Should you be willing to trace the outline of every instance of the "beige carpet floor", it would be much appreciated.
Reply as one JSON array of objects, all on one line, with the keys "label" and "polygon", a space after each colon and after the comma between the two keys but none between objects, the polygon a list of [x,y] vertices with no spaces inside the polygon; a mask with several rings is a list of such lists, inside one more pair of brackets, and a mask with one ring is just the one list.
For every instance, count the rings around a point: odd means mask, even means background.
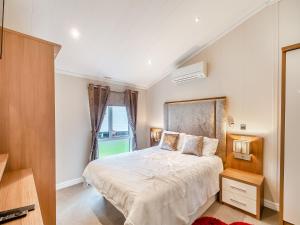
[{"label": "beige carpet floor", "polygon": [[[61,190],[57,192],[57,225],[123,225],[125,220],[122,214],[116,209],[100,195],[97,192],[94,188],[85,186],[81,184]],[[218,218],[227,223],[238,222],[246,222],[257,225],[278,225],[278,214],[272,210],[264,209],[261,222],[241,212],[219,203],[215,202],[208,210],[205,214],[207,216],[212,216]]]}]

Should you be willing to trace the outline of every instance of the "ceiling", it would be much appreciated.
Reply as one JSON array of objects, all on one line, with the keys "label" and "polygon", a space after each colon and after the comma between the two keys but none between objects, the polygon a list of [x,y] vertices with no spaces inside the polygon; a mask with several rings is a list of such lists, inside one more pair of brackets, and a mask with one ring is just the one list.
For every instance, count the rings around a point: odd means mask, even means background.
[{"label": "ceiling", "polygon": [[[146,89],[165,76],[187,58],[194,54],[221,35],[231,29],[254,13],[266,6],[271,1],[260,0],[121,0],[6,0],[5,26],[23,32],[61,44],[62,49],[56,60],[56,70],[63,73],[97,79],[102,79],[110,76],[112,80],[135,85]],[[77,40],[69,34],[72,28],[78,29],[80,36]]]}]

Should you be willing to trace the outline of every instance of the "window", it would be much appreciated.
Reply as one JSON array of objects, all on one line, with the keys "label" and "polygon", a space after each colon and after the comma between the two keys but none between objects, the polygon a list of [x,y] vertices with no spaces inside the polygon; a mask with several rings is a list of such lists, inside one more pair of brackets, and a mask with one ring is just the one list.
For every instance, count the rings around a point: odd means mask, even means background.
[{"label": "window", "polygon": [[122,106],[108,106],[106,109],[105,115],[102,123],[99,135],[99,150],[100,158],[103,157],[124,152],[128,152],[130,149],[130,141],[129,128],[127,114],[126,107]]},{"label": "window", "polygon": [[129,134],[129,127],[128,123],[127,112],[125,107],[111,107],[112,113],[112,127],[113,133],[112,135],[116,137],[128,136]]},{"label": "window", "polygon": [[129,128],[127,115],[126,108],[122,106],[108,106],[106,109],[105,115],[101,126],[99,139],[100,138],[101,139],[113,138],[128,137],[129,135]]}]

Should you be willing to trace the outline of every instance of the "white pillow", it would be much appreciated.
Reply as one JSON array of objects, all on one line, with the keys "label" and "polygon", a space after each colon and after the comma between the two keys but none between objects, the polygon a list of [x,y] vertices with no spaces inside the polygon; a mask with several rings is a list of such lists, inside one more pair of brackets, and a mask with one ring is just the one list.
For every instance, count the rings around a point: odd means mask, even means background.
[{"label": "white pillow", "polygon": [[186,135],[185,134],[184,143],[182,149],[182,153],[185,154],[190,154],[198,156],[201,156],[202,154],[203,141],[203,137],[202,136]]},{"label": "white pillow", "polygon": [[216,152],[218,147],[219,140],[217,139],[212,138],[204,137],[203,142],[202,155],[205,156],[211,156],[215,155]]},{"label": "white pillow", "polygon": [[185,133],[179,133],[179,137],[177,145],[177,150],[182,151],[183,146],[184,142],[184,139],[186,135]]},{"label": "white pillow", "polygon": [[185,135],[186,135],[185,133],[181,133],[177,132],[169,131],[164,130],[162,135],[161,138],[159,145],[159,147],[161,147],[163,142],[164,136],[165,133],[174,134],[179,134],[179,137],[177,145],[177,150],[180,150],[181,152],[183,144]]}]

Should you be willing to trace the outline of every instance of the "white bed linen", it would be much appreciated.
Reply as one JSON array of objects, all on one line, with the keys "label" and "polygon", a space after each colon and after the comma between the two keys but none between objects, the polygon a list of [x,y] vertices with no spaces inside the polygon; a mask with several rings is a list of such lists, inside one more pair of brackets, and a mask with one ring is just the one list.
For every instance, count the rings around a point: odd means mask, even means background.
[{"label": "white bed linen", "polygon": [[125,225],[190,225],[198,217],[197,213],[201,206],[205,204],[207,200],[219,191],[219,174],[223,169],[223,165],[221,159],[217,156],[204,156],[200,157],[192,155],[183,154],[178,151],[170,151],[162,150],[158,147],[150,148],[130,153],[126,153],[93,161],[87,166],[83,174],[86,181],[92,185],[108,200],[118,209],[123,213],[126,219]]}]

